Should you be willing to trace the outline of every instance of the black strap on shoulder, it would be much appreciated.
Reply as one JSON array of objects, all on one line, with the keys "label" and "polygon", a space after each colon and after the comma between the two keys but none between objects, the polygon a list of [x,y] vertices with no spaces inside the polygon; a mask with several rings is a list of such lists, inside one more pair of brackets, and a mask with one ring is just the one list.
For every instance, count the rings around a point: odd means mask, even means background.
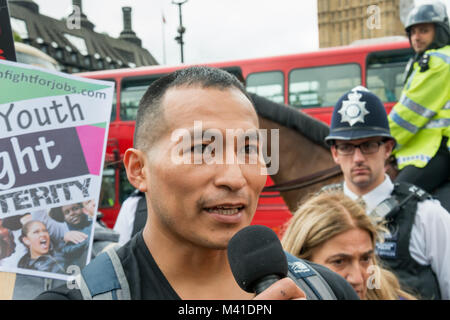
[{"label": "black strap on shoulder", "polygon": [[403,182],[396,182],[394,185],[393,195],[394,195],[399,198],[398,199],[400,203],[404,202],[406,203],[409,199],[413,199],[414,197],[418,202],[423,201],[427,199],[432,199],[432,196],[424,190],[419,187],[409,183]]},{"label": "black strap on shoulder", "polygon": [[131,237],[132,237],[137,233],[143,229],[146,223],[147,219],[147,207],[145,194],[139,199],[135,213],[135,217]]},{"label": "black strap on shoulder", "polygon": [[384,213],[380,216],[392,217],[396,215],[404,206],[412,201],[419,202],[428,199],[432,199],[432,196],[428,193],[420,188],[412,184],[405,182],[396,182],[394,185],[394,189],[391,196],[379,204],[373,211],[375,213],[379,211]]},{"label": "black strap on shoulder", "polygon": [[416,61],[415,57],[411,57],[408,62],[405,68],[405,71],[402,76],[402,81],[403,85],[405,85],[414,68],[414,62]]},{"label": "black strap on shoulder", "polygon": [[430,55],[426,53],[422,55],[422,56],[418,62],[418,63],[420,67],[420,72],[424,72],[428,70],[429,68],[429,63]]}]

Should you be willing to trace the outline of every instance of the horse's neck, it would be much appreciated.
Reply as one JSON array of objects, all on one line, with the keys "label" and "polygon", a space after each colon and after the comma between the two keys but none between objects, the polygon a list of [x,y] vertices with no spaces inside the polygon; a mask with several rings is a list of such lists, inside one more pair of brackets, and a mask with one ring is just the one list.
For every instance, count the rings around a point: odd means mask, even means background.
[{"label": "horse's neck", "polygon": [[[305,176],[323,170],[333,167],[335,164],[328,149],[314,143],[302,135],[298,132],[288,128],[280,126],[266,119],[264,125],[268,127],[279,128],[279,169],[277,173],[270,176],[276,184],[288,181]],[[304,196],[319,190],[322,186],[342,179],[338,177],[304,188],[280,193],[290,210],[293,211],[297,208],[298,204]],[[270,150],[273,151],[273,146]]]}]

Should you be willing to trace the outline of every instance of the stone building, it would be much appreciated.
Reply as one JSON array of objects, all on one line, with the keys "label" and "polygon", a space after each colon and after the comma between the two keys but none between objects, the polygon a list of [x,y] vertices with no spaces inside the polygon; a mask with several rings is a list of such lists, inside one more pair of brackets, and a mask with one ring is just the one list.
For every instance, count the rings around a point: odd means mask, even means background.
[{"label": "stone building", "polygon": [[414,0],[317,0],[318,10],[319,38],[319,44],[320,48],[327,47],[347,45],[357,40],[385,37],[405,36],[404,27],[402,23],[403,18],[413,6]]},{"label": "stone building", "polygon": [[[108,69],[154,65],[158,63],[148,50],[142,47],[142,42],[132,29],[131,7],[122,7],[124,28],[118,39],[102,33],[94,32],[94,25],[87,17],[82,10],[82,0],[72,0],[74,10],[69,16],[59,20],[40,14],[38,4],[31,0],[8,0],[9,5],[12,29],[20,36],[23,42],[39,49],[56,59],[62,67],[62,71],[70,73]],[[78,26],[74,25],[78,21]]]}]

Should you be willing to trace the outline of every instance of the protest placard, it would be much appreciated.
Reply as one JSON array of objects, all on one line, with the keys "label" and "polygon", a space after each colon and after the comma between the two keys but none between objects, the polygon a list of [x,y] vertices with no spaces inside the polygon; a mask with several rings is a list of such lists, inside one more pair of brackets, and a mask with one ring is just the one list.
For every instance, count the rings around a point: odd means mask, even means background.
[{"label": "protest placard", "polygon": [[0,64],[0,271],[10,272],[64,280],[68,278],[74,267],[81,269],[89,262],[102,177],[103,161],[105,153],[114,88],[114,83],[83,78],[26,65],[2,60]]}]

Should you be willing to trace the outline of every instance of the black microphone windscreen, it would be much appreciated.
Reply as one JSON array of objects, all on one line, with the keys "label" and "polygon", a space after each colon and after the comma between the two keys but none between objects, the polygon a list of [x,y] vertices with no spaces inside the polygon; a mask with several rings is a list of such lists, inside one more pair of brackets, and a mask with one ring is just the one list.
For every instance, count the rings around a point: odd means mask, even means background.
[{"label": "black microphone windscreen", "polygon": [[228,257],[231,269],[236,281],[242,289],[248,292],[254,292],[253,287],[256,282],[266,276],[271,275],[277,275],[281,278],[286,277],[288,270],[287,259],[280,242],[277,236],[273,230],[267,227],[260,225],[253,225],[244,228],[235,234],[228,243]]}]

